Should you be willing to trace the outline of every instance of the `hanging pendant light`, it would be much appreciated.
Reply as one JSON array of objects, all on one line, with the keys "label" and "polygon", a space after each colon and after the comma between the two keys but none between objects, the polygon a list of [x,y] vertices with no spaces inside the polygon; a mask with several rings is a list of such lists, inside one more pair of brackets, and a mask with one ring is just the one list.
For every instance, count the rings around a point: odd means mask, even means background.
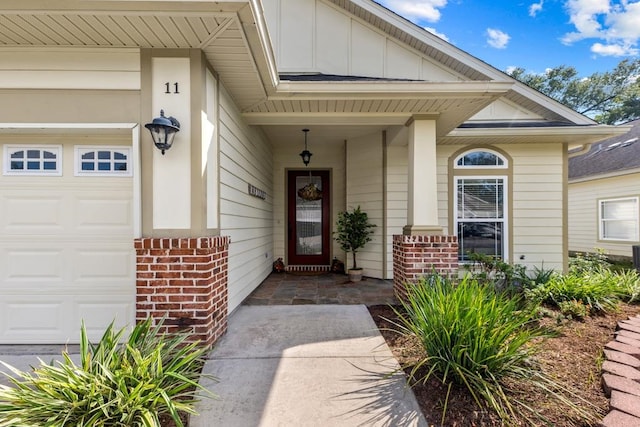
[{"label": "hanging pendant light", "polygon": [[305,146],[303,151],[299,154],[305,166],[306,166],[310,163],[310,159],[313,154],[307,149],[307,135],[309,131],[309,129],[301,129],[304,133],[304,142]]}]

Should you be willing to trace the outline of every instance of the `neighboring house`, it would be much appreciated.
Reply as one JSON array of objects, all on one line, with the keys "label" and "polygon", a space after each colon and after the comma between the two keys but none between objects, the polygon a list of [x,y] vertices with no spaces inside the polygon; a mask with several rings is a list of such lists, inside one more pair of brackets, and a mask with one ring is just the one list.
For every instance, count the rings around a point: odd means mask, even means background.
[{"label": "neighboring house", "polygon": [[[331,236],[338,211],[360,205],[376,225],[374,238],[358,256],[367,276],[394,279],[398,285],[432,269],[454,273],[471,249],[527,265],[563,269],[567,260],[567,147],[615,136],[621,129],[600,125],[516,81],[505,74],[369,0],[107,1],[53,0],[5,0],[0,10],[0,137],[3,159],[0,181],[0,343],[56,343],[76,340],[81,319],[95,337],[115,317],[117,326],[150,316],[167,315],[171,325],[191,328],[195,336],[211,344],[225,329],[227,316],[270,274],[274,259],[283,258],[289,269],[326,270],[334,256],[349,262]],[[144,126],[162,111],[181,123],[172,148],[161,154]],[[305,134],[311,161],[306,167],[298,154],[305,149]]]},{"label": "neighboring house", "polygon": [[616,136],[591,145],[587,151],[571,156],[569,162],[569,250],[579,252],[594,252],[600,248],[607,254],[617,256],[632,257],[632,246],[640,244],[640,208],[639,204],[640,190],[640,120],[635,120],[624,125],[631,128],[628,133]]}]

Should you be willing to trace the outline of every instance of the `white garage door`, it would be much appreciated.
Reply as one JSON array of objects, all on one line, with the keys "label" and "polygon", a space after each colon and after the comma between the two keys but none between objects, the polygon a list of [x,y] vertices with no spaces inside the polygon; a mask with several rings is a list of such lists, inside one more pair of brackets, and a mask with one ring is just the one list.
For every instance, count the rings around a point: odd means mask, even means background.
[{"label": "white garage door", "polygon": [[3,143],[3,173],[0,177],[0,343],[78,343],[81,321],[85,323],[93,339],[100,336],[107,325],[113,321],[119,326],[133,323],[135,308],[135,253],[133,248],[131,154],[130,147],[109,141],[110,145],[87,145],[87,140],[69,139],[62,141],[58,135],[59,144]]}]

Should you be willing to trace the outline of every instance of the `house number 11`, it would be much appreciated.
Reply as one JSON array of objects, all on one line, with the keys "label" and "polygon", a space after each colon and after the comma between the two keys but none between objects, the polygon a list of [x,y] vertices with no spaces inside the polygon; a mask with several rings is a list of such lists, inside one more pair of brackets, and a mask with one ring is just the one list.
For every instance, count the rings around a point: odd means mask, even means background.
[{"label": "house number 11", "polygon": [[174,89],[172,93],[171,88],[171,84],[170,82],[166,82],[165,85],[165,94],[171,94],[171,93],[175,94],[179,94],[179,86],[178,82],[174,82],[173,85],[173,87]]}]

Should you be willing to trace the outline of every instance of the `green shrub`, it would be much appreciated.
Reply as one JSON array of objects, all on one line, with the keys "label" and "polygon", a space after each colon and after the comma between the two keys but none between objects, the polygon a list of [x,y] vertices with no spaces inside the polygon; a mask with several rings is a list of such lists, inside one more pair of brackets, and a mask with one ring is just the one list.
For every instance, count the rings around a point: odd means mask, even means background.
[{"label": "green shrub", "polygon": [[[407,285],[407,298],[402,304],[403,310],[397,310],[399,332],[414,335],[419,339],[424,350],[424,357],[411,368],[412,380],[424,383],[434,376],[447,385],[458,384],[467,388],[478,404],[486,403],[505,419],[526,411],[526,406],[509,397],[502,380],[527,381],[542,388],[565,403],[571,406],[567,399],[555,391],[553,383],[541,374],[532,356],[537,352],[537,338],[547,336],[547,332],[535,326],[536,306],[523,311],[517,301],[502,293],[496,292],[492,286],[483,284],[467,276],[457,284],[438,275],[431,275],[414,284]],[[446,414],[445,403],[443,419]]]},{"label": "green shrub", "polygon": [[66,352],[62,354],[63,360],[47,364],[43,362],[30,373],[20,371],[5,364],[13,374],[9,378],[13,387],[0,386],[0,426],[62,426],[87,427],[91,426],[118,427],[133,426],[160,427],[160,415],[170,414],[177,426],[183,426],[178,413],[194,414],[195,393],[200,390],[208,393],[198,382],[207,349],[195,343],[186,344],[187,334],[164,335],[160,333],[162,322],[153,328],[151,318],[137,325],[123,344],[125,329],[115,331],[112,323],[96,345],[89,342],[84,324],[81,328],[80,355],[80,365],[75,364]]},{"label": "green shrub", "polygon": [[592,308],[588,306],[581,301],[571,300],[567,301],[563,301],[558,304],[560,310],[563,315],[573,319],[581,320],[588,316]]},{"label": "green shrub", "polygon": [[611,265],[607,259],[606,255],[602,249],[597,249],[592,253],[576,253],[574,257],[569,258],[569,273],[571,274],[580,275],[598,272],[604,269],[608,269]]},{"label": "green shrub", "polygon": [[630,303],[636,303],[640,302],[640,276],[636,270],[625,270],[621,269],[614,272],[609,272],[613,276],[612,280],[615,280],[617,286],[620,293],[620,297]]},{"label": "green shrub", "polygon": [[608,312],[616,309],[619,301],[620,290],[617,284],[614,276],[604,270],[596,273],[577,273],[571,272],[565,275],[556,275],[552,277],[550,281],[543,285],[531,289],[528,293],[528,297],[533,300],[559,307],[561,303],[569,301],[582,301],[583,304],[591,308],[591,313],[602,312]]}]

